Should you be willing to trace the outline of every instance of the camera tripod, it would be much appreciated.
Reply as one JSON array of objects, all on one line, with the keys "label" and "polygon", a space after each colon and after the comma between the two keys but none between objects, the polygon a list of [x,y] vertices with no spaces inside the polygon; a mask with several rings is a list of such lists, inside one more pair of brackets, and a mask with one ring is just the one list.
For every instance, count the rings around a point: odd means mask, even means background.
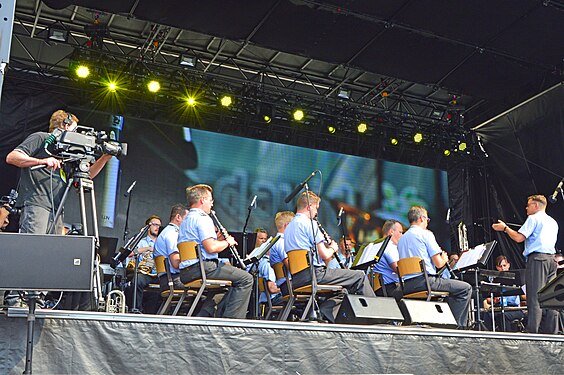
[{"label": "camera tripod", "polygon": [[[62,214],[65,201],[72,186],[76,188],[79,195],[80,212],[83,235],[89,235],[89,230],[87,213],[85,199],[86,193],[90,193],[92,233],[95,239],[95,248],[99,249],[99,236],[97,220],[97,214],[95,198],[94,183],[89,175],[90,165],[89,160],[76,160],[72,162],[72,167],[63,196],[52,221],[49,225],[47,232],[49,234],[53,234],[56,226],[57,221]],[[99,262],[97,255],[94,260],[94,269],[93,271],[94,285],[93,295],[94,305],[98,311],[105,311],[105,303],[102,292]]]}]

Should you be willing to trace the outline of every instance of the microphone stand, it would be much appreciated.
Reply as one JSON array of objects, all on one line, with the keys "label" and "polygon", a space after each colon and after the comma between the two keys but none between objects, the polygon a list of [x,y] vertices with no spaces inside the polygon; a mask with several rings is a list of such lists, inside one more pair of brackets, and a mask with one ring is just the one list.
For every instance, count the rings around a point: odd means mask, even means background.
[{"label": "microphone stand", "polygon": [[[311,320],[317,320],[321,319],[321,313],[315,297],[316,297],[317,284],[316,273],[315,275],[314,257],[318,257],[316,246],[316,233],[314,223],[314,219],[310,210],[309,212],[310,220],[312,231],[312,243],[311,252],[308,254],[310,263],[310,274],[312,289],[312,301]],[[304,186],[309,211],[310,205],[309,192],[310,192],[308,183],[305,181]],[[304,310],[304,315],[306,312]],[[304,319],[304,317],[301,318]]]},{"label": "microphone stand", "polygon": [[255,207],[254,207],[256,203],[256,195],[255,195],[249,207],[248,206],[248,211],[244,225],[242,232],[242,236],[243,258],[246,258],[247,254],[247,250],[248,234],[246,231],[247,227],[252,211]]},{"label": "microphone stand", "polygon": [[137,308],[137,292],[138,276],[139,254],[136,247],[133,251],[135,259],[134,264],[135,264],[134,268],[133,283],[133,306],[130,312],[132,313],[137,314],[141,313],[140,309]]},{"label": "microphone stand", "polygon": [[125,224],[123,239],[124,243],[127,243],[127,237],[129,233],[128,229],[128,225],[129,215],[131,202],[132,190],[128,195],[128,202],[126,211]]}]

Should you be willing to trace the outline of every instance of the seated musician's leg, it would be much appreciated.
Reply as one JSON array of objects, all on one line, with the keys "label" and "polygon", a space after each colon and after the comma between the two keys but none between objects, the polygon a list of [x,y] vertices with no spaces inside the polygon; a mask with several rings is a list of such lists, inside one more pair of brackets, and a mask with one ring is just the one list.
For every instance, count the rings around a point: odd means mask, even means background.
[{"label": "seated musician's leg", "polygon": [[445,279],[438,277],[430,276],[429,280],[432,290],[450,292],[447,301],[455,318],[457,321],[459,327],[466,327],[468,315],[468,310],[470,304],[472,289],[469,283],[457,280]]}]

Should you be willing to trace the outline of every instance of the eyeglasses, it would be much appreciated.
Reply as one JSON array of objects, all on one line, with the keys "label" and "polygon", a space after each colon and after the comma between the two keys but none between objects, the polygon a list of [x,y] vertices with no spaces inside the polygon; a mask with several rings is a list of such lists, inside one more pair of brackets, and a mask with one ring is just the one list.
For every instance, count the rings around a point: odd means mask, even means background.
[{"label": "eyeglasses", "polygon": [[430,218],[426,216],[422,216],[422,218],[427,220],[427,222],[430,222],[432,220]]}]

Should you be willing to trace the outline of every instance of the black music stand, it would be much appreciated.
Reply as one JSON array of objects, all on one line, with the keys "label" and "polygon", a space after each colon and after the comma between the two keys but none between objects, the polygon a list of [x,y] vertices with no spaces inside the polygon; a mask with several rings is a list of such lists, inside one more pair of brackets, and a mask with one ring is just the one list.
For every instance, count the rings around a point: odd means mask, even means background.
[{"label": "black music stand", "polygon": [[475,300],[475,309],[474,309],[476,320],[474,324],[477,330],[481,330],[483,322],[481,318],[480,303],[480,291],[479,270],[486,267],[488,259],[489,259],[498,241],[494,240],[487,243],[478,245],[471,249],[462,252],[458,261],[453,268],[453,272],[473,272],[473,278],[471,283]]},{"label": "black music stand", "polygon": [[[495,312],[494,297],[500,297],[500,305],[502,317],[502,323],[503,331],[506,332],[505,313],[505,306],[503,302],[503,298],[506,297],[524,294],[521,287],[515,286],[504,285],[500,283],[489,283],[483,282],[480,286],[481,293],[485,295],[489,295],[491,302],[492,331],[495,332]],[[508,271],[507,274],[511,274]]]},{"label": "black music stand", "polygon": [[[237,251],[242,258],[250,255],[255,248],[257,233],[246,233],[247,240],[245,241],[247,246],[244,250],[243,245],[243,240],[244,232],[230,232],[229,234],[235,239],[238,244],[237,247]],[[232,255],[228,247],[217,255],[221,258],[227,258],[231,260],[231,264],[237,264],[236,260],[232,259]]]},{"label": "black music stand", "polygon": [[352,270],[361,270],[366,271],[370,267],[378,263],[387,247],[391,239],[391,236],[386,236],[375,241],[367,244],[363,245],[357,253],[351,267]]},{"label": "black music stand", "polygon": [[281,237],[278,233],[273,239],[272,237],[266,242],[262,245],[252,251],[243,261],[247,267],[247,271],[252,275],[253,275],[254,283],[253,291],[254,295],[254,316],[257,320],[261,317],[259,316],[260,304],[260,295],[258,283],[259,275],[259,262],[268,252]]}]

